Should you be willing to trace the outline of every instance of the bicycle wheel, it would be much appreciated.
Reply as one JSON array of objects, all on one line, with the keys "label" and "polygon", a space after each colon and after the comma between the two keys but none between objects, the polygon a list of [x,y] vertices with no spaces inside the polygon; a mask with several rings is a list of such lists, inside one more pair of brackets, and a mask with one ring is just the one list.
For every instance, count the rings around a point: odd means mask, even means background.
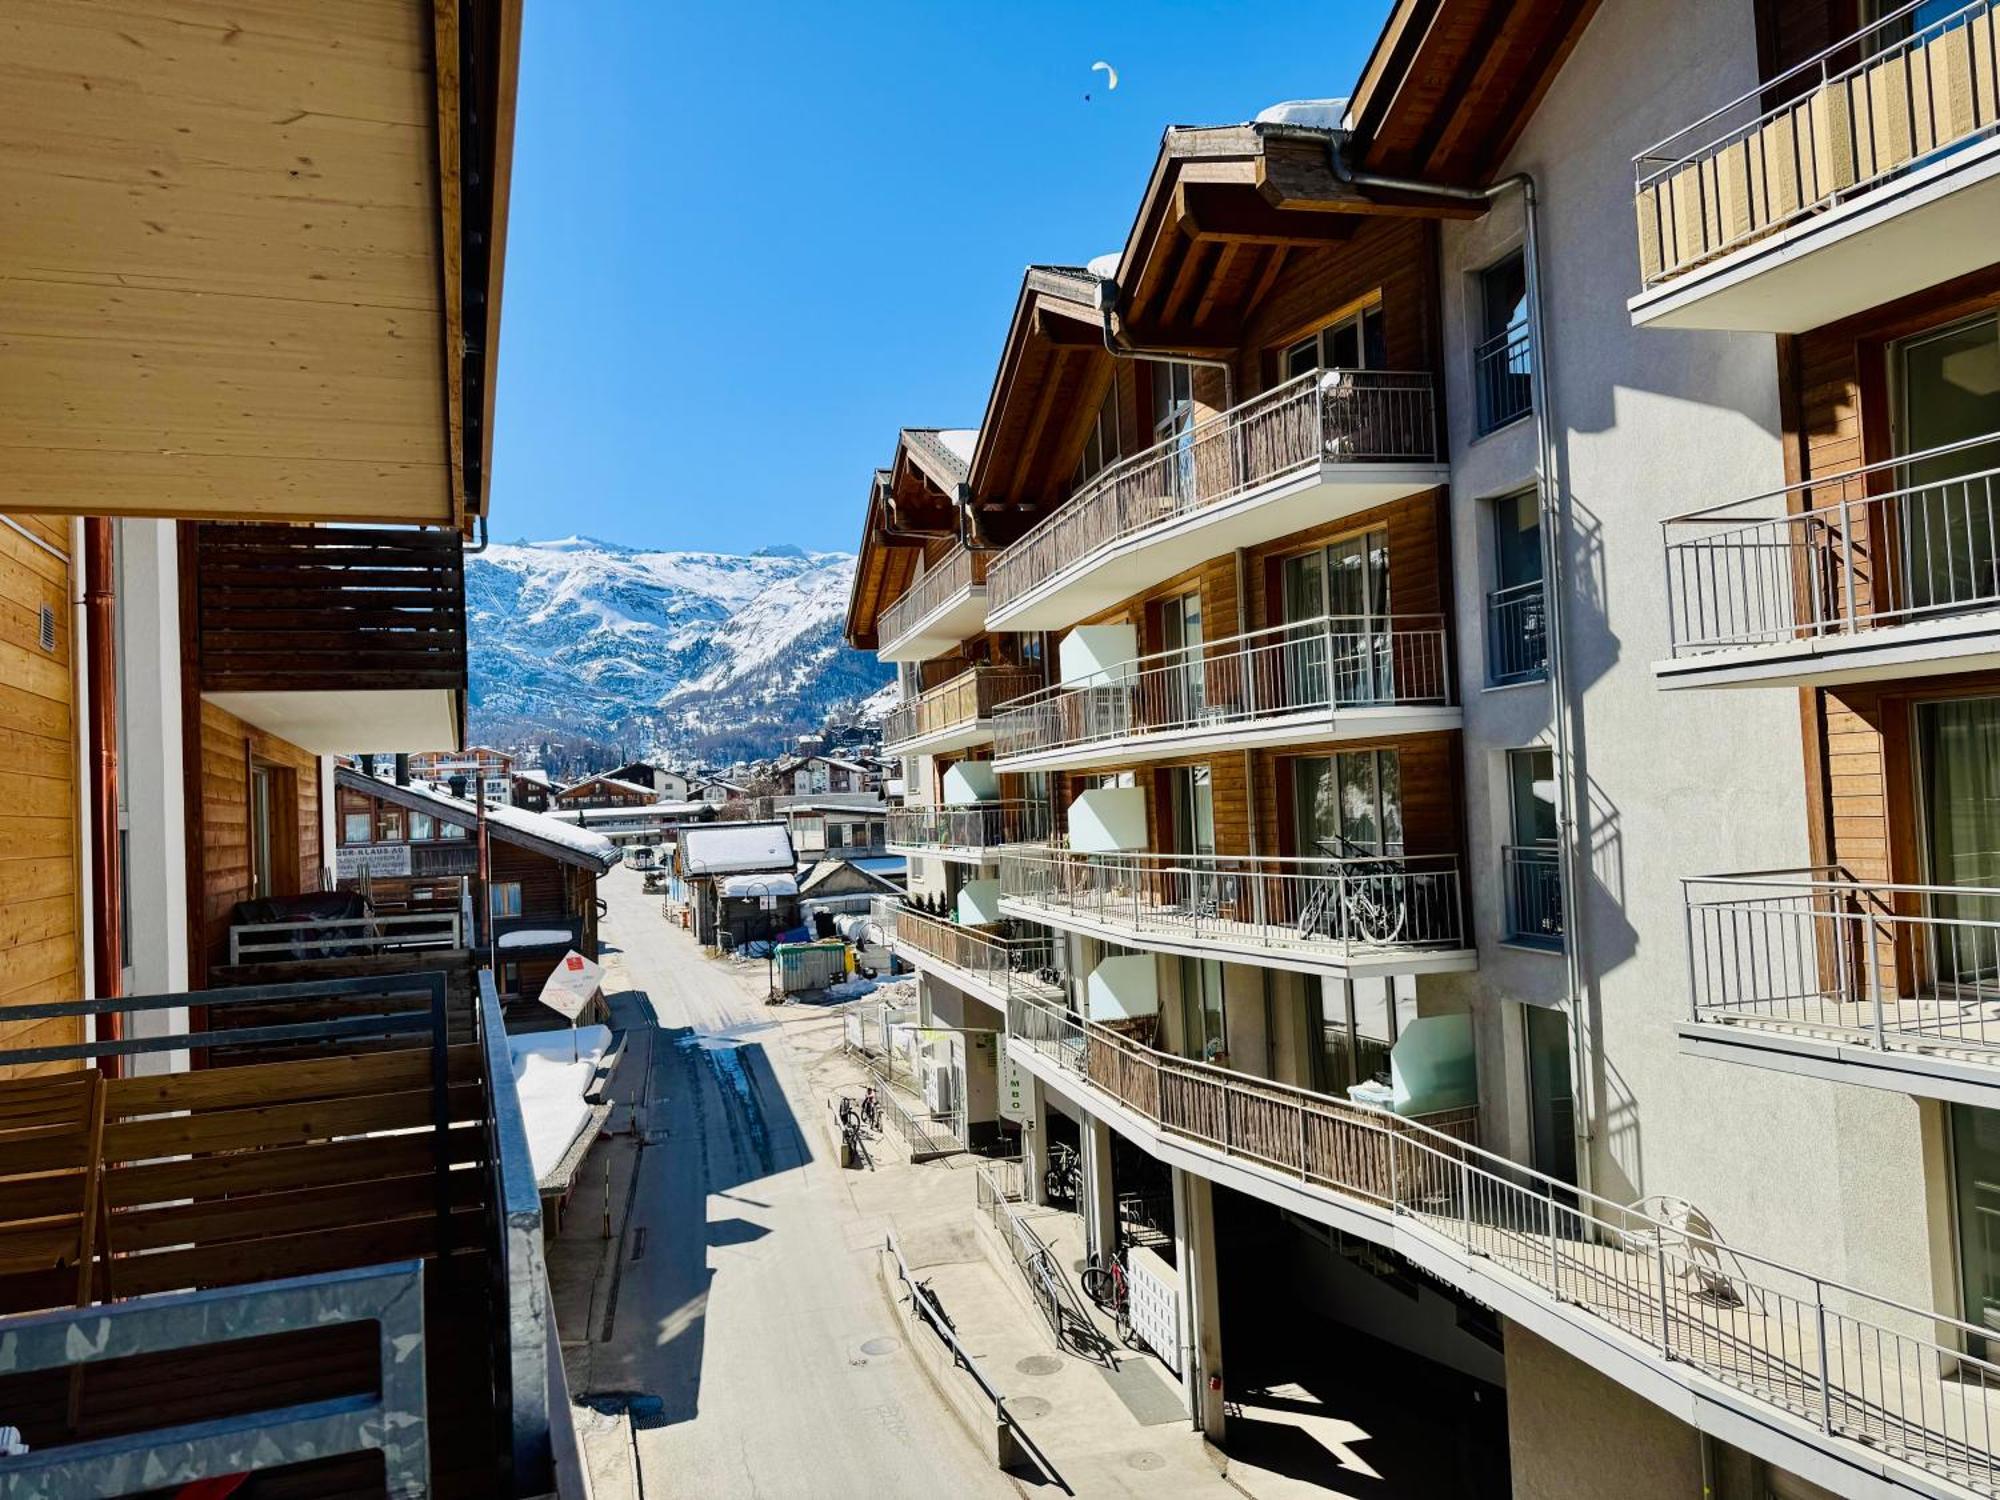
[{"label": "bicycle wheel", "polygon": [[1109,1306],[1115,1294],[1115,1279],[1109,1267],[1091,1263],[1081,1274],[1080,1281],[1083,1292],[1092,1302],[1100,1307]]}]

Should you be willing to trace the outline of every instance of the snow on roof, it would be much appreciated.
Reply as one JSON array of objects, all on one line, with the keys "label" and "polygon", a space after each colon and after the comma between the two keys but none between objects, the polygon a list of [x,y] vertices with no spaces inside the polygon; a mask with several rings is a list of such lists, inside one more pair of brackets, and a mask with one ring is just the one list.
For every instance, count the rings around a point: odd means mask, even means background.
[{"label": "snow on roof", "polygon": [[1101,279],[1110,278],[1116,274],[1123,253],[1121,249],[1094,256],[1086,264],[1087,272]]},{"label": "snow on roof", "polygon": [[567,795],[584,787],[600,784],[607,785],[638,793],[650,798],[656,795],[655,790],[648,786],[608,775],[597,775],[588,777],[565,788],[559,795]]},{"label": "snow on roof", "polygon": [[727,898],[754,898],[796,895],[798,891],[797,881],[793,876],[784,874],[744,874],[728,877],[721,882],[721,894]]},{"label": "snow on roof", "polygon": [[978,429],[938,429],[935,435],[937,440],[957,457],[961,463],[969,465],[978,437]]},{"label": "snow on roof", "polygon": [[[623,852],[607,838],[548,815],[502,803],[487,803],[484,810],[490,828],[513,832],[554,847],[573,857],[572,862],[592,864],[600,875],[620,862]],[[344,767],[336,774],[354,788],[372,795],[388,795],[407,802],[430,804],[445,820],[469,828],[476,827],[480,810],[475,804],[442,791],[414,784],[403,786],[375,781]]]},{"label": "snow on roof", "polygon": [[636,806],[558,810],[545,815],[572,824],[580,822],[586,826],[594,823],[613,824],[637,820],[646,825],[673,823],[677,819],[695,818],[712,811],[713,805],[705,802],[658,802]]},{"label": "snow on roof", "polygon": [[780,822],[766,823],[734,822],[690,825],[682,830],[679,846],[682,872],[691,876],[765,872],[790,872],[797,861],[786,824]]},{"label": "snow on roof", "polygon": [[535,782],[547,787],[551,783],[551,777],[545,768],[534,767],[520,770],[513,773],[516,778]]},{"label": "snow on roof", "polygon": [[1342,129],[1349,101],[1345,98],[1282,101],[1259,111],[1253,123],[1290,125],[1330,130]]}]

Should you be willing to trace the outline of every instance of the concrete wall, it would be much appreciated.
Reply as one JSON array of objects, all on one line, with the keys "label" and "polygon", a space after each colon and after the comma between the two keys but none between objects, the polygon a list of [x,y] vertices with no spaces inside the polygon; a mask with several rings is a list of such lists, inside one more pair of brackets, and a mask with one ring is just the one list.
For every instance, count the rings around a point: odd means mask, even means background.
[{"label": "concrete wall", "polygon": [[[1798,699],[1788,690],[1667,694],[1655,686],[1649,664],[1666,654],[1668,621],[1659,518],[1782,484],[1776,343],[1769,335],[1634,330],[1624,304],[1638,286],[1630,156],[1755,83],[1756,44],[1749,0],[1605,0],[1527,127],[1506,169],[1532,171],[1541,185],[1546,359],[1569,519],[1567,610],[1584,771],[1576,807],[1590,862],[1580,900],[1587,1015],[1597,1048],[1587,1093],[1594,1114],[1593,1187],[1610,1199],[1671,1192],[1694,1200],[1729,1240],[1900,1296],[1930,1299],[1917,1110],[1908,1100],[1685,1058],[1673,1033],[1688,1007],[1680,875],[1805,864],[1808,858]],[[1485,689],[1483,597],[1494,580],[1490,500],[1533,482],[1533,423],[1475,438],[1470,355],[1480,311],[1474,274],[1520,243],[1522,214],[1514,196],[1481,221],[1445,225],[1443,293],[1466,732],[1467,816],[1481,970],[1460,980],[1423,981],[1426,989],[1464,988],[1475,997],[1485,1094],[1497,1105],[1491,1136],[1521,1143],[1521,1125],[1505,1116],[1524,1096],[1514,1002],[1560,1003],[1564,988],[1560,958],[1500,946],[1499,845],[1509,836],[1505,749],[1546,740],[1552,719],[1546,686]]]},{"label": "concrete wall", "polygon": [[1594,1500],[1613,1492],[1627,1500],[1686,1500],[1703,1495],[1700,1437],[1695,1430],[1511,1322],[1504,1330],[1510,1462],[1515,1500]]}]

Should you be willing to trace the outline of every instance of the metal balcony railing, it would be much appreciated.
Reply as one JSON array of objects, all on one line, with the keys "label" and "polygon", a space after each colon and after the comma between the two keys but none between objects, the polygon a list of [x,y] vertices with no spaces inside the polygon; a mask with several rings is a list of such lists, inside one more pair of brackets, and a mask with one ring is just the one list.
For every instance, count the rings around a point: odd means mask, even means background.
[{"label": "metal balcony railing", "polygon": [[1564,945],[1564,926],[1558,853],[1553,845],[1508,845],[1502,847],[1505,935],[1508,942],[1560,951]]},{"label": "metal balcony railing", "polygon": [[1633,158],[1642,285],[1649,287],[1840,203],[1960,145],[1993,134],[1999,114],[2000,39],[1995,0],[1976,0],[1947,16],[1923,23],[1915,0],[1660,141]]},{"label": "metal balcony railing", "polygon": [[1156,1051],[1108,1027],[1081,1021],[1055,1005],[1021,995],[1009,1003],[1009,1036],[1169,1135],[1330,1199],[1384,1226],[1447,1251],[1438,1264],[1462,1264],[1474,1295],[1495,1274],[1544,1297],[1549,1310],[1593,1335],[1614,1327],[1669,1380],[1690,1369],[1819,1429],[1828,1445],[1851,1446],[1864,1465],[1883,1452],[1977,1493],[1993,1494],[2000,1470],[2000,1367],[1978,1356],[1991,1331],[1953,1316],[1868,1293],[1728,1246],[1678,1200],[1652,1198],[1631,1206],[1604,1199],[1478,1147],[1472,1110],[1444,1119],[1409,1119]]},{"label": "metal balcony railing", "polygon": [[1466,947],[1458,856],[1391,855],[1336,859],[1151,853],[1081,854],[1056,845],[1003,847],[999,857],[1002,897],[1057,918],[1081,919],[1144,939],[1151,936],[1239,951],[1281,951],[1346,958]]},{"label": "metal balcony railing", "polygon": [[1380,618],[1325,616],[1138,658],[1110,669],[1111,680],[1096,685],[1048,688],[1001,705],[995,722],[996,757],[1007,757],[1193,729],[1249,725],[1291,715],[1379,706],[1443,705],[1453,698],[1444,620],[1435,615]]},{"label": "metal balcony railing", "polygon": [[1672,654],[1681,657],[1722,649],[1824,638],[2000,607],[2000,466],[2000,434],[1975,438],[1671,518],[1663,522]]},{"label": "metal balcony railing", "polygon": [[1489,591],[1486,601],[1488,681],[1495,686],[1544,679],[1547,674],[1546,600],[1542,580],[1538,580]]},{"label": "metal balcony railing", "polygon": [[1989,1053],[2000,1063],[2000,888],[1989,886],[1927,886],[1858,881],[1835,867],[1692,878],[1683,881],[1692,1013],[1697,1021],[1745,1024],[1838,1038],[1884,1051],[1938,1048]]},{"label": "metal balcony railing", "polygon": [[1048,804],[1017,799],[1005,799],[960,806],[923,805],[889,809],[888,836],[890,846],[926,850],[977,851],[996,849],[1005,844],[1047,838],[1051,824]]},{"label": "metal balcony railing", "polygon": [[902,639],[945,606],[956,596],[986,581],[990,551],[959,545],[912,583],[910,587],[881,613],[878,635],[882,642],[889,643]]},{"label": "metal balcony railing", "polygon": [[1064,946],[1047,933],[1015,937],[942,919],[885,900],[879,904],[894,911],[876,915],[897,944],[981,979],[1006,994],[1018,987],[1025,992],[1059,996],[1065,991]]},{"label": "metal balcony railing", "polygon": [[1041,687],[1043,674],[1037,669],[978,665],[924,692],[920,696],[898,705],[884,720],[882,734],[885,753],[896,754],[903,745],[952,730],[964,729],[992,717],[1000,704]]},{"label": "metal balcony railing", "polygon": [[997,611],[1062,571],[1119,542],[1326,463],[1434,462],[1437,455],[1431,376],[1426,372],[1310,371],[1103,470],[1074,493],[1066,503],[993,560],[987,575],[988,611]]},{"label": "metal balcony railing", "polygon": [[1474,351],[1474,370],[1479,435],[1490,433],[1532,412],[1532,348],[1526,323],[1510,326],[1479,344]]}]

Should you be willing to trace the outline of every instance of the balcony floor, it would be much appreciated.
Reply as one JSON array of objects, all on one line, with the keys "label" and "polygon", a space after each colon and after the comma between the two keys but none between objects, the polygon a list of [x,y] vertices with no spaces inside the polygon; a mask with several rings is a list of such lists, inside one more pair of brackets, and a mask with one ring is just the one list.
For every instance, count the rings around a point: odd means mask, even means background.
[{"label": "balcony floor", "polygon": [[1652,671],[1662,688],[1791,687],[1830,686],[1881,679],[2000,669],[2000,609],[1988,609],[1906,624],[1795,640],[1727,648],[1655,661]]},{"label": "balcony floor", "polygon": [[996,758],[995,769],[1006,774],[1061,769],[1083,769],[1194,754],[1277,747],[1364,738],[1397,737],[1461,729],[1463,710],[1453,706],[1382,705],[1329,710],[1322,708],[1296,713],[1255,718],[1223,717],[1230,711],[1221,709],[1213,723],[1156,731],[1145,731]]},{"label": "balcony floor", "polygon": [[[1114,917],[1017,896],[1002,895],[999,908],[1005,915],[1143,950],[1339,977],[1469,972],[1477,968],[1477,950],[1461,947],[1376,945],[1302,936],[1292,927],[1217,919],[1206,915],[1195,921],[1183,908],[1148,903],[1138,909],[1138,919]],[[1131,902],[1121,903],[1121,912],[1132,912]]]},{"label": "balcony floor", "polygon": [[913,736],[906,740],[883,743],[883,754],[893,757],[944,754],[990,742],[994,733],[994,721],[990,718],[982,718]]},{"label": "balcony floor", "polygon": [[1212,558],[1443,486],[1449,482],[1449,467],[1438,463],[1328,463],[1145,528],[1076,559],[986,616],[987,630],[1026,631],[1060,629]]},{"label": "balcony floor", "polygon": [[893,663],[922,662],[956,648],[969,636],[982,630],[986,611],[986,588],[982,582],[960,590],[943,604],[929,612],[896,637],[883,639],[876,653],[880,660]]}]

